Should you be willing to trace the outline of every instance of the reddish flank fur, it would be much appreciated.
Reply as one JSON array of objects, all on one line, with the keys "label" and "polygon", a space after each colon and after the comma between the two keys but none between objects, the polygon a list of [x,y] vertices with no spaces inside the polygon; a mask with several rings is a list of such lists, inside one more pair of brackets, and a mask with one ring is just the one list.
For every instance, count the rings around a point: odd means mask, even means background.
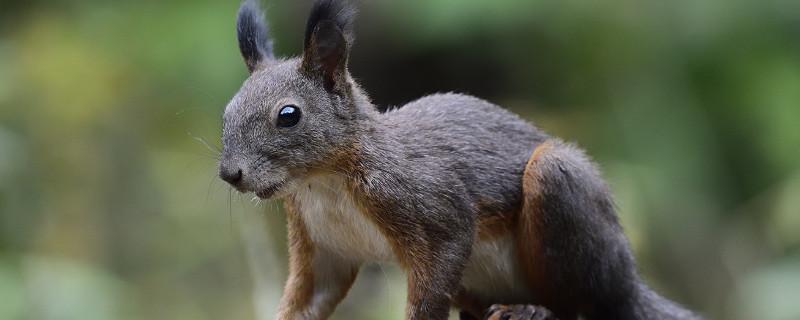
[{"label": "reddish flank fur", "polygon": [[540,237],[545,226],[542,217],[541,204],[542,198],[541,191],[542,175],[537,166],[537,160],[544,154],[550,151],[552,144],[548,141],[536,147],[526,165],[523,177],[523,200],[521,213],[517,218],[515,233],[516,254],[523,269],[528,284],[532,289],[542,305],[551,305],[557,302],[552,299],[557,296],[554,288],[550,286],[551,281],[545,268],[546,264],[542,262],[548,258],[544,255],[544,248],[543,241]]}]

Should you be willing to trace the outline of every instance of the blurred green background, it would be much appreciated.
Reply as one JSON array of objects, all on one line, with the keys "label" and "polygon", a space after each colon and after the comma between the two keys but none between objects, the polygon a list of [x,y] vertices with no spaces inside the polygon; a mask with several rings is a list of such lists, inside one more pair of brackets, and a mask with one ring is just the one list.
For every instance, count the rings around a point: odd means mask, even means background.
[{"label": "blurred green background", "polygon": [[[800,0],[610,0],[606,1],[548,0],[428,0],[362,1],[357,40],[351,62],[352,72],[380,106],[398,105],[430,92],[457,91],[478,95],[516,111],[551,133],[581,144],[598,161],[616,194],[621,216],[645,276],[656,289],[713,319],[800,319],[800,113]],[[249,195],[237,195],[215,177],[222,109],[247,75],[236,46],[234,23],[238,1],[146,1],[43,0],[0,2],[0,319],[271,319],[286,274],[284,219],[277,202],[252,202]],[[402,319],[405,293],[403,274],[394,266],[368,266],[335,315],[336,319]],[[309,1],[271,0],[266,4],[278,55],[298,55]]]}]

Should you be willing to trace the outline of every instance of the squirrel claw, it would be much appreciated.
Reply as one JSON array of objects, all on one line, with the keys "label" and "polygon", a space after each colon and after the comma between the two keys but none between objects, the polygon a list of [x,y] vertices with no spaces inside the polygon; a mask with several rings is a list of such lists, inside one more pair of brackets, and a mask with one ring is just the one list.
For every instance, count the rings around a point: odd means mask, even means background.
[{"label": "squirrel claw", "polygon": [[508,305],[494,304],[488,310],[485,319],[488,320],[558,320],[553,313],[544,307],[532,305]]}]

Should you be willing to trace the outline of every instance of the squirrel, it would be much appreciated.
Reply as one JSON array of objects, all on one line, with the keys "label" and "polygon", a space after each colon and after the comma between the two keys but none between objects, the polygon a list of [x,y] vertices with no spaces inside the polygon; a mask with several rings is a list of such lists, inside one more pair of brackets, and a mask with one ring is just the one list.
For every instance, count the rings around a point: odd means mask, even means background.
[{"label": "squirrel", "polygon": [[395,109],[379,112],[348,71],[347,62],[353,42],[354,6],[338,0],[317,0],[313,5],[305,30],[302,56],[288,59],[275,57],[264,16],[255,0],[244,0],[237,16],[238,45],[250,75],[224,109],[219,176],[241,192],[251,192],[263,199],[282,198],[288,222],[289,274],[278,310],[277,319],[326,319],[347,293],[363,264],[371,262],[397,263],[407,274],[406,319],[447,319],[451,307],[459,309],[461,319],[699,319],[697,315],[649,290],[637,273],[634,258],[617,217],[610,192],[592,161],[576,146],[549,135],[513,113],[479,98],[453,93],[429,95]]}]

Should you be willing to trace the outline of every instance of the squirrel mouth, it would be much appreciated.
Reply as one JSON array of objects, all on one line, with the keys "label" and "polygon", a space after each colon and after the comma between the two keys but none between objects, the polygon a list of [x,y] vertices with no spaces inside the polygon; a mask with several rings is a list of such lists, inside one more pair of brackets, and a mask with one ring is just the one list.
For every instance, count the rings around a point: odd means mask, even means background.
[{"label": "squirrel mouth", "polygon": [[262,199],[268,199],[270,198],[282,187],[283,183],[277,183],[277,184],[264,188],[256,192],[255,191],[256,197],[257,196]]}]

